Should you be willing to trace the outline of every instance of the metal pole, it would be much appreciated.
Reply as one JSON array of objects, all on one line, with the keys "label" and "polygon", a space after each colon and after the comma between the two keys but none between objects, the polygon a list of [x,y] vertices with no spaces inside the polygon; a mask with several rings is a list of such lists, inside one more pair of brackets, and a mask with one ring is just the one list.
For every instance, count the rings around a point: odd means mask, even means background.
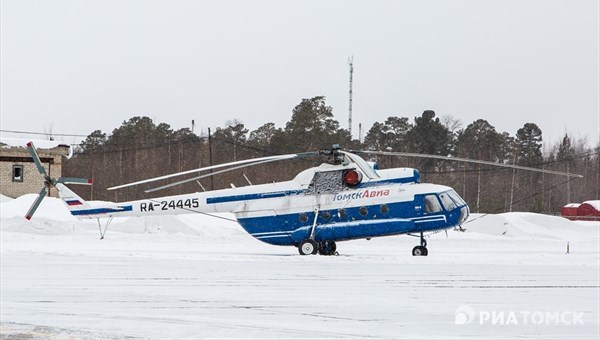
[{"label": "metal pole", "polygon": [[[208,134],[209,152],[209,158],[210,166],[214,165],[213,164],[212,151],[212,143],[211,130],[212,129],[208,128]],[[213,176],[210,177],[211,183],[211,190],[214,190],[214,181]],[[210,173],[212,173],[212,170],[210,170]]]},{"label": "metal pole", "polygon": [[348,118],[349,132],[352,137],[352,93],[353,73],[353,56],[348,59],[350,69],[349,88],[349,120]]},{"label": "metal pole", "polygon": [[[570,177],[567,182],[567,203],[571,203],[571,196],[570,181]],[[569,165],[568,161],[566,165],[567,171],[568,174],[569,172]]]}]

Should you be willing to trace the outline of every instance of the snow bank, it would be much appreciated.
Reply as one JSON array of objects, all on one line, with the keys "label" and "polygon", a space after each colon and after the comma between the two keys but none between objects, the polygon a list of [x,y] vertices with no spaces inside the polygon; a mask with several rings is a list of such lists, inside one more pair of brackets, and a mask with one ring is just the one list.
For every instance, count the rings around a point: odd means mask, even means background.
[{"label": "snow bank", "polygon": [[1,194],[0,195],[0,203],[8,202],[9,201],[13,200],[12,198],[5,196]]},{"label": "snow bank", "polygon": [[512,237],[541,239],[562,239],[567,240],[581,238],[587,238],[598,233],[598,229],[593,227],[592,223],[588,225],[576,223],[562,217],[531,213],[519,212],[495,214],[471,214],[468,221],[462,226],[469,232],[507,237]]},{"label": "snow bank", "polygon": [[[71,215],[64,203],[60,199],[48,197],[43,200],[32,219],[27,221],[24,216],[38,195],[28,194],[15,199],[3,200],[0,204],[0,229],[4,232],[15,232],[48,235],[57,235],[61,234],[98,232],[98,225],[96,220],[80,220]],[[148,234],[163,234],[200,236],[212,242],[216,240],[224,240],[233,238],[248,237],[242,229],[234,220],[234,216],[230,214],[219,214],[212,216],[201,214],[189,214],[191,215],[115,218],[109,228],[109,233]],[[103,227],[107,220],[101,219]]]},{"label": "snow bank", "polygon": [[[70,214],[68,210],[60,199],[50,197],[44,199],[35,214],[35,218],[48,219],[59,221],[77,221],[77,219]],[[3,219],[18,217],[23,218],[35,200],[39,196],[36,194],[27,194],[17,198],[1,203],[0,208],[0,217]]]}]

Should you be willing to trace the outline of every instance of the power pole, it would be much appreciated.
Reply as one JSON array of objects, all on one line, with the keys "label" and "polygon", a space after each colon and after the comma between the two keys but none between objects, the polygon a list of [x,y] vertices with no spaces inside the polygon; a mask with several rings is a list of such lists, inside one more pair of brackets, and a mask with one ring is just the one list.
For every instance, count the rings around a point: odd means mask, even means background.
[{"label": "power pole", "polygon": [[[210,166],[214,165],[213,164],[212,153],[212,143],[211,130],[212,129],[208,128],[208,135],[209,153],[209,158]],[[211,184],[211,190],[214,190],[214,180],[213,176],[210,176]],[[211,168],[210,173],[212,173],[212,169]]]},{"label": "power pole", "polygon": [[[571,192],[570,183],[571,179],[569,178],[568,177],[567,186],[567,203],[571,203]],[[569,166],[568,160],[566,165],[567,173],[568,175],[570,171]]]},{"label": "power pole", "polygon": [[359,123],[359,135],[358,140],[360,144],[362,141],[362,125],[363,124]]},{"label": "power pole", "polygon": [[353,56],[352,56],[348,58],[350,74],[349,81],[349,110],[348,127],[351,137],[352,135],[352,94],[353,74]]}]

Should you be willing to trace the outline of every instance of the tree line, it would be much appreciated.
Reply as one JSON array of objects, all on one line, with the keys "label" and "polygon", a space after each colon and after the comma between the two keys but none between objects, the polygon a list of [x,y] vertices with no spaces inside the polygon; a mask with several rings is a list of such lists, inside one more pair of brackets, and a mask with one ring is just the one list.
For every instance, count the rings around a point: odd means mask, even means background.
[{"label": "tree line", "polygon": [[232,120],[212,131],[210,135],[193,133],[189,128],[174,130],[166,123],[155,124],[149,117],[138,116],[131,118],[108,134],[98,130],[92,132],[79,146],[73,158],[63,164],[65,176],[93,178],[95,184],[90,188],[75,188],[86,199],[122,201],[238,186],[288,180],[304,169],[320,164],[323,160],[318,158],[278,162],[232,171],[149,194],[143,192],[152,185],[128,188],[116,191],[105,191],[108,187],[139,180],[216,164],[264,156],[320,150],[339,143],[345,150],[368,150],[391,151],[445,155],[583,174],[584,178],[570,179],[560,176],[443,160],[385,156],[368,159],[378,162],[380,168],[399,167],[414,167],[421,171],[422,181],[450,185],[467,201],[474,212],[534,211],[556,213],[564,204],[600,198],[600,144],[592,147],[586,139],[574,139],[567,134],[559,141],[542,150],[542,130],[534,123],[525,123],[514,135],[498,131],[487,120],[479,119],[463,127],[460,121],[450,116],[437,117],[434,111],[427,110],[414,118],[391,116],[382,122],[375,122],[367,132],[363,141],[355,140],[333,117],[332,107],[327,105],[323,96],[303,99],[293,110],[290,120],[282,128],[269,121],[251,132],[240,120]]}]

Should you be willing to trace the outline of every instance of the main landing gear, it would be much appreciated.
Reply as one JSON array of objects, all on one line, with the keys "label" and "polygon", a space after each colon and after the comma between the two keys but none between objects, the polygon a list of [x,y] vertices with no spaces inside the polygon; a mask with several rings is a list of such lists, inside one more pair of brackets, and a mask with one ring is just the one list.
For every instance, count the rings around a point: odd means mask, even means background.
[{"label": "main landing gear", "polygon": [[420,246],[415,246],[412,251],[412,255],[415,256],[426,256],[428,255],[428,251],[426,247],[427,245],[427,243],[423,236],[423,234],[421,231],[420,236]]},{"label": "main landing gear", "polygon": [[317,242],[311,239],[306,239],[299,244],[298,248],[300,255],[313,255],[318,253],[321,255],[339,255],[336,251],[336,243],[331,241]]}]

